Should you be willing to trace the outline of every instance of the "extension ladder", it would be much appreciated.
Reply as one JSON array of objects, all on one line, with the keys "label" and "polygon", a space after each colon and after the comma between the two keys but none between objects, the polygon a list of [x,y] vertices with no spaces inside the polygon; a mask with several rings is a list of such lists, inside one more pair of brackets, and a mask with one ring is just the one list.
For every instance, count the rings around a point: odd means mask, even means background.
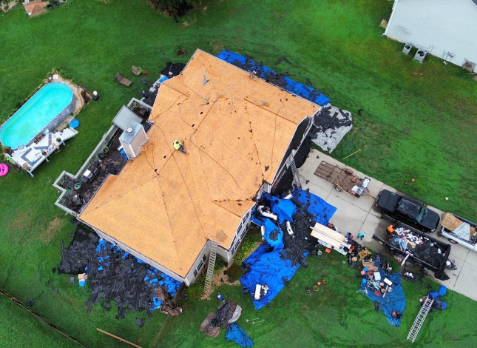
[{"label": "extension ladder", "polygon": [[294,184],[296,188],[300,190],[302,189],[301,184],[299,180],[298,174],[297,172],[297,168],[294,160],[292,160],[290,164],[292,171],[294,179]]},{"label": "extension ladder", "polygon": [[217,245],[218,244],[213,241],[209,241],[210,245],[210,250],[208,266],[206,276],[204,290],[204,294],[208,294],[210,290],[214,271],[216,258]]},{"label": "extension ladder", "polygon": [[407,340],[411,340],[413,343],[416,338],[434,302],[434,299],[432,299],[428,296],[415,319],[415,320],[407,337]]}]

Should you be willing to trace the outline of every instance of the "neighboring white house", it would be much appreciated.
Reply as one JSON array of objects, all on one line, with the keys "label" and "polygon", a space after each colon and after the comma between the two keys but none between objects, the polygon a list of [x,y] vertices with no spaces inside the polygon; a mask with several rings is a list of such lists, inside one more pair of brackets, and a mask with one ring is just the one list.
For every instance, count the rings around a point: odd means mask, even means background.
[{"label": "neighboring white house", "polygon": [[[435,56],[457,65],[462,66],[467,62],[477,63],[477,0],[395,0],[391,16],[384,34],[388,37],[404,43],[410,44]],[[476,73],[476,66],[468,63]]]}]

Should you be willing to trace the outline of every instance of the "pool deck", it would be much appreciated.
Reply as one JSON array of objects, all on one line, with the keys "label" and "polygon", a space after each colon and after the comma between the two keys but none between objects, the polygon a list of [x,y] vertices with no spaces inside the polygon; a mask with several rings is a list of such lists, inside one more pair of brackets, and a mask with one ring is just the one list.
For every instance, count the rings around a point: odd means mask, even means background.
[{"label": "pool deck", "polygon": [[47,161],[48,163],[48,157],[60,148],[60,145],[64,145],[65,141],[77,135],[77,131],[71,128],[67,128],[60,131],[57,131],[53,133],[49,133],[39,140],[22,149],[15,150],[9,157],[20,167],[33,177],[33,172],[42,162]]}]

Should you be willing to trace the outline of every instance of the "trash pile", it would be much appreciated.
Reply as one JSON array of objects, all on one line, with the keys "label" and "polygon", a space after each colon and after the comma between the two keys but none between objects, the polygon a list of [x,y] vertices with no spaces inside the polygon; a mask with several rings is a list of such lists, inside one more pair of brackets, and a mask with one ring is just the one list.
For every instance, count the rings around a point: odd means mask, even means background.
[{"label": "trash pile", "polygon": [[429,292],[427,296],[420,297],[420,301],[423,305],[427,298],[433,299],[432,306],[429,312],[431,312],[434,310],[443,310],[447,309],[448,305],[446,302],[442,301],[439,297],[445,296],[447,292],[447,288],[445,286],[441,285],[438,290],[438,291],[433,290]]},{"label": "trash pile", "polygon": [[310,136],[313,142],[323,150],[331,153],[336,147],[347,133],[352,129],[352,116],[349,111],[343,110],[329,104],[328,104],[317,113],[314,117],[314,126],[310,133]]},{"label": "trash pile", "polygon": [[389,244],[407,253],[409,253],[438,269],[440,269],[446,262],[447,258],[445,254],[446,251],[441,249],[439,245],[435,244],[431,239],[416,233],[413,233],[411,230],[401,227],[395,229],[394,235],[391,235],[388,240]]},{"label": "trash pile", "polygon": [[316,222],[326,225],[336,209],[317,196],[312,194],[308,190],[304,191],[295,189],[292,193],[283,198],[272,196],[264,193],[252,215],[252,221],[262,227],[262,236],[268,242],[263,244],[242,263],[244,274],[240,280],[244,288],[243,292],[251,294],[255,308],[260,309],[271,301],[291,279],[301,265],[307,267],[305,258],[310,251],[314,252],[317,240],[311,236],[311,228]]},{"label": "trash pile", "polygon": [[359,277],[361,280],[359,291],[363,292],[370,300],[374,302],[375,310],[377,311],[381,310],[387,318],[389,324],[397,327],[400,326],[401,320],[404,313],[406,298],[401,285],[400,273],[393,273],[389,263],[381,256],[377,254],[373,257],[367,255],[362,261],[364,266]]},{"label": "trash pile", "polygon": [[253,341],[238,324],[234,323],[241,317],[242,308],[233,301],[225,300],[214,314],[212,311],[204,320],[200,326],[200,331],[211,337],[218,338],[221,328],[226,328],[227,330],[225,337],[227,341],[232,341],[238,344],[242,347],[251,347],[254,345]]},{"label": "trash pile", "polygon": [[141,96],[142,96],[141,101],[151,106],[153,106],[161,83],[171,78],[180,74],[186,65],[182,63],[175,63],[167,62],[165,69],[161,70],[161,74],[159,79],[153,83],[148,82],[145,78],[141,78],[141,81],[146,88],[140,92]]},{"label": "trash pile", "polygon": [[[330,103],[330,99],[317,90],[309,86],[297,82],[289,78],[287,73],[283,74],[279,74],[263,65],[263,62],[256,62],[252,59],[230,51],[222,50],[217,57],[263,79],[272,84],[282,88],[293,94],[300,96],[322,106]],[[278,65],[282,60],[291,64],[290,62],[286,57],[282,57],[277,62]]]},{"label": "trash pile", "polygon": [[116,305],[118,312],[116,319],[123,319],[128,311],[135,312],[147,311],[148,316],[152,316],[151,311],[158,308],[163,312],[172,315],[177,315],[182,312],[181,308],[173,308],[171,300],[182,284],[177,281],[116,246],[99,238],[96,234],[78,225],[72,243],[65,249],[63,240],[61,246],[61,262],[57,268],[59,274],[64,273],[78,275],[83,285],[88,283],[91,296],[85,304],[88,308],[86,312],[91,313],[93,305],[100,305],[107,310],[111,309],[111,300]]}]

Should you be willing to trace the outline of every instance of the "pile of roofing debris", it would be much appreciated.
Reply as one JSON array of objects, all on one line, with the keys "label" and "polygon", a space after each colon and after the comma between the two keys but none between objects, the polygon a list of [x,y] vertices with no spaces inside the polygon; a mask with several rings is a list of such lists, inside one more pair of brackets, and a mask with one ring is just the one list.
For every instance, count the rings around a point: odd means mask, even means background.
[{"label": "pile of roofing debris", "polygon": [[310,135],[313,142],[325,151],[332,152],[343,138],[352,128],[352,116],[349,111],[343,110],[329,104],[328,103],[314,118],[314,126]]},{"label": "pile of roofing debris", "polygon": [[[59,273],[65,273],[75,275],[79,275],[80,285],[84,285],[88,281],[91,296],[84,306],[88,306],[87,313],[91,312],[93,305],[101,304],[104,309],[110,310],[112,306],[109,302],[113,301],[118,310],[117,319],[123,319],[128,311],[135,312],[146,311],[151,318],[151,310],[160,308],[161,312],[172,315],[179,315],[182,311],[181,307],[174,308],[171,300],[175,295],[182,284],[112,244],[101,239],[94,233],[78,225],[72,243],[65,250],[63,241],[61,247],[61,262],[57,268]],[[144,320],[140,319],[137,324],[142,327]]]},{"label": "pile of roofing debris", "polygon": [[[352,117],[351,112],[334,107],[330,103],[330,99],[314,88],[300,83],[293,80],[288,77],[288,71],[281,75],[263,65],[263,62],[256,62],[251,58],[243,56],[233,52],[224,50],[217,57],[263,79],[268,82],[284,89],[291,93],[324,107],[314,118],[314,127],[311,138],[314,143],[319,146],[325,151],[331,153],[342,139],[352,128]],[[276,61],[276,66],[282,62],[293,65],[285,56]],[[307,81],[311,86],[311,81]]]},{"label": "pile of roofing debris", "polygon": [[148,82],[145,78],[141,78],[141,82],[147,87],[147,90],[143,90],[139,92],[142,97],[141,101],[151,106],[153,106],[161,83],[175,76],[179,75],[186,65],[182,63],[174,63],[168,62],[163,70],[161,70],[161,74],[159,79],[153,83]]},{"label": "pile of roofing debris", "polygon": [[227,332],[225,337],[227,341],[233,341],[243,347],[253,347],[253,341],[238,324],[234,324],[241,317],[242,308],[238,305],[230,300],[226,300],[221,305],[216,312],[211,312],[204,320],[200,326],[200,331],[211,337],[218,338],[221,328],[226,328]]},{"label": "pile of roofing debris", "polygon": [[307,266],[305,258],[309,252],[316,253],[317,240],[311,236],[311,227],[318,223],[326,225],[337,209],[320,198],[306,191],[296,189],[291,193],[282,198],[263,194],[252,216],[252,221],[262,227],[262,236],[268,242],[263,244],[242,263],[244,274],[240,281],[244,287],[244,292],[250,292],[253,302],[256,309],[262,308],[272,300],[291,279],[298,269],[300,265]]}]

